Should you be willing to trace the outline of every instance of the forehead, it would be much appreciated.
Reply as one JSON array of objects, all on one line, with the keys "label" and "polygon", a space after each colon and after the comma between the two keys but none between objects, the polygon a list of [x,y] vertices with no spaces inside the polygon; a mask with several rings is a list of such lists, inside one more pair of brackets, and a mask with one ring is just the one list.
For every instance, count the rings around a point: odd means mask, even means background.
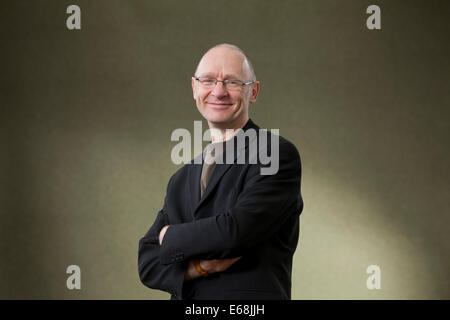
[{"label": "forehead", "polygon": [[246,70],[245,58],[241,53],[236,50],[224,47],[215,48],[207,52],[202,58],[199,64],[197,71],[197,76],[210,76],[233,77],[241,77],[246,74]]}]

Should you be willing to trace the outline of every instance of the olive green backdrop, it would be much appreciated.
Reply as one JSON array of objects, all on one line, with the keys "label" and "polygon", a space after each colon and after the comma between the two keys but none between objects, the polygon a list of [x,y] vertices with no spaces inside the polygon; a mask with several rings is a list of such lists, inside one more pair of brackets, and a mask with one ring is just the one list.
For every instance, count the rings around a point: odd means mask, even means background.
[{"label": "olive green backdrop", "polygon": [[[276,128],[299,148],[303,162],[302,192],[306,203],[301,218],[301,232],[293,269],[293,299],[450,299],[449,166],[449,1],[171,1],[59,1],[2,1],[0,13],[1,57],[0,103],[1,107],[0,236],[0,299],[168,299],[168,294],[146,288],[139,281],[137,270],[138,240],[143,236],[161,208],[168,180],[178,167],[171,162],[171,132],[178,127],[193,130],[193,121],[202,119],[195,106],[189,80],[204,50],[223,41],[241,46],[251,58],[262,87],[258,102],[250,107],[251,118],[263,128]],[[81,30],[70,31],[66,27],[66,7],[72,3],[81,6]],[[382,30],[366,29],[366,8],[372,4],[380,5]],[[66,267],[73,264],[81,267],[81,290],[66,289]],[[381,266],[381,290],[368,290],[366,268],[370,265]]]}]

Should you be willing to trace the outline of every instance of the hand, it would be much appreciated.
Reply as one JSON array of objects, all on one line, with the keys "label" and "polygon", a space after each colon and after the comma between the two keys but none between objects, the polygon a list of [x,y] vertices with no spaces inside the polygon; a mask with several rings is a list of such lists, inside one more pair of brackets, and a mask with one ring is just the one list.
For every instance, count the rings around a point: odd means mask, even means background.
[{"label": "hand", "polygon": [[159,244],[161,245],[165,234],[170,225],[165,225],[167,226],[164,226],[161,230],[159,234]]},{"label": "hand", "polygon": [[[223,259],[209,260],[200,260],[200,267],[204,270],[210,273],[222,272],[226,270],[237,261],[242,257],[238,257],[236,258]],[[190,260],[188,264],[188,268],[185,274],[185,281],[191,280],[197,278],[201,276],[197,271],[194,264],[194,260]]]},{"label": "hand", "polygon": [[213,273],[222,272],[226,270],[230,267],[242,257],[237,257],[235,258],[220,259],[210,260],[201,260],[200,263],[200,267],[204,270],[209,273]]}]

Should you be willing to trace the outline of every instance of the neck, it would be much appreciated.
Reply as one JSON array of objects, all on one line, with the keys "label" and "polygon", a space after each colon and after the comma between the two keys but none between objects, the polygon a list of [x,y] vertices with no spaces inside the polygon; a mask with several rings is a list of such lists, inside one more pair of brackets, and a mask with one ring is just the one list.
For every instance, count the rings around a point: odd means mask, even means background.
[{"label": "neck", "polygon": [[243,128],[249,119],[248,116],[241,119],[230,125],[230,124],[215,123],[208,121],[209,129],[210,127],[211,139],[212,143],[223,142],[228,140],[232,138],[237,134],[238,130]]}]

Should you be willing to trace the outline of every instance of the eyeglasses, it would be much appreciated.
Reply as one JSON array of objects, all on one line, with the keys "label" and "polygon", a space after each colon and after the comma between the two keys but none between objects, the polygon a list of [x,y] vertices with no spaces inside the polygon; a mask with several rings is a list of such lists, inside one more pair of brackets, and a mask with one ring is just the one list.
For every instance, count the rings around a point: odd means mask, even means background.
[{"label": "eyeglasses", "polygon": [[202,77],[195,77],[194,75],[194,79],[198,81],[203,88],[208,89],[214,89],[218,82],[222,82],[224,86],[225,87],[229,90],[239,90],[243,88],[243,87],[254,83],[257,81],[242,82],[244,81],[228,79],[224,80],[219,80],[214,78]]}]

